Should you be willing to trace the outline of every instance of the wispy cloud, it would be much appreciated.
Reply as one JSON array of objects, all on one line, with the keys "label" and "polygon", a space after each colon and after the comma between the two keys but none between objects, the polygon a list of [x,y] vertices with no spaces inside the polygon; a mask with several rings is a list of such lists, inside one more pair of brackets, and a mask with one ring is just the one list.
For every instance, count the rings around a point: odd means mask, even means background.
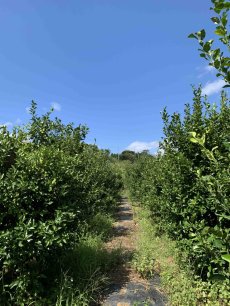
[{"label": "wispy cloud", "polygon": [[204,76],[208,74],[212,74],[214,73],[216,69],[212,66],[208,65],[207,65],[203,67],[197,67],[198,73],[199,71],[198,78],[202,78]]},{"label": "wispy cloud", "polygon": [[51,103],[52,108],[56,111],[61,111],[61,105],[59,103],[55,102]]},{"label": "wispy cloud", "polygon": [[21,122],[23,121],[19,118],[17,118],[15,122],[17,124],[23,123]]},{"label": "wispy cloud", "polygon": [[206,83],[206,84],[202,90],[202,94],[205,95],[209,95],[207,96],[220,92],[224,85],[226,84],[224,80],[214,80],[216,81]]},{"label": "wispy cloud", "polygon": [[9,121],[8,121],[4,123],[0,123],[0,127],[4,126],[9,127],[13,126],[13,123]]},{"label": "wispy cloud", "polygon": [[27,114],[31,113],[30,112],[30,106],[29,106],[25,108]]},{"label": "wispy cloud", "polygon": [[145,150],[149,150],[156,149],[159,147],[159,142],[157,141],[147,142],[135,141],[133,142],[125,149],[130,150],[136,152],[141,152]]},{"label": "wispy cloud", "polygon": [[207,73],[215,71],[215,67],[208,65],[204,67],[204,71],[208,72]]}]

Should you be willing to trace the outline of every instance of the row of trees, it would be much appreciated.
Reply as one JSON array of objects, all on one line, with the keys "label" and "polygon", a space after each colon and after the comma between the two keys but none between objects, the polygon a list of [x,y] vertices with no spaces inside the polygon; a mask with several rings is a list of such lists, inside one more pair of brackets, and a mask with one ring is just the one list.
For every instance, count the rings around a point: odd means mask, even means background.
[{"label": "row of trees", "polygon": [[[219,106],[211,105],[206,97],[202,96],[202,87],[193,89],[194,96],[192,105],[185,105],[184,114],[174,113],[170,116],[165,108],[162,114],[164,136],[161,146],[161,154],[154,156],[147,155],[136,161],[128,171],[128,184],[133,198],[149,208],[153,219],[158,228],[159,233],[164,232],[177,241],[179,246],[187,256],[187,264],[194,270],[195,274],[204,281],[216,282],[216,286],[222,284],[224,288],[229,288],[230,282],[229,257],[230,249],[230,171],[229,167],[230,159],[230,104],[226,93],[222,92]],[[213,47],[214,40],[205,41],[206,31],[202,30],[189,36],[198,40],[200,47],[200,55],[208,60],[210,65],[216,68],[218,77],[223,77],[226,83],[225,87],[230,85],[229,72],[229,58],[218,48]],[[215,32],[226,49],[229,53],[229,43],[230,37],[227,25],[230,2],[222,0],[213,0],[213,10],[219,15],[211,18],[216,25]],[[221,304],[229,303],[229,299],[224,301],[220,291],[219,299]]]},{"label": "row of trees", "polygon": [[114,160],[115,159],[123,161],[128,161],[133,162],[138,159],[142,156],[149,155],[149,154],[148,150],[145,150],[139,153],[129,150],[125,150],[120,153],[121,154],[117,153],[118,154],[112,153],[111,156]]},{"label": "row of trees", "polygon": [[99,212],[109,212],[114,208],[122,184],[120,175],[117,174],[106,153],[100,150],[95,146],[85,144],[84,139],[88,129],[84,126],[75,127],[71,124],[64,125],[59,118],[51,119],[51,112],[41,116],[37,116],[37,104],[33,102],[30,110],[31,119],[29,124],[21,128],[16,128],[10,133],[5,126],[0,128],[0,229],[0,268],[1,272],[0,297],[0,304],[37,304],[47,304],[52,292],[52,287],[60,281],[62,267],[60,259],[72,249],[77,241],[82,225]]},{"label": "row of trees", "polygon": [[229,138],[230,114],[230,108],[229,101],[223,92],[220,109],[211,106],[201,95],[201,89],[194,90],[194,102],[191,110],[189,105],[186,106],[183,118],[176,112],[170,117],[165,109],[163,114],[165,138],[161,145],[164,153],[158,156],[146,156],[138,160],[129,171],[129,187],[134,198],[150,208],[153,217],[157,222],[159,229],[168,233],[172,238],[180,241],[180,245],[186,250],[189,258],[196,272],[203,279],[212,278],[229,278],[228,264],[221,256],[230,252],[229,240],[230,236],[229,226],[230,216],[230,172],[229,168],[230,150]]}]

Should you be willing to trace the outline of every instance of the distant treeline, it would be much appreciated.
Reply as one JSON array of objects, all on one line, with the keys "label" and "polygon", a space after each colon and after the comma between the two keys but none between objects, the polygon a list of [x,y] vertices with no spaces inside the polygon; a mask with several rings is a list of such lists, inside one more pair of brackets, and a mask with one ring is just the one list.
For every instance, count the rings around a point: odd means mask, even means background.
[{"label": "distant treeline", "polygon": [[147,150],[145,150],[139,153],[129,150],[125,150],[120,153],[121,154],[117,153],[111,153],[111,157],[120,160],[127,160],[131,162],[133,162],[139,158],[143,156],[151,155],[149,154],[151,153]]}]

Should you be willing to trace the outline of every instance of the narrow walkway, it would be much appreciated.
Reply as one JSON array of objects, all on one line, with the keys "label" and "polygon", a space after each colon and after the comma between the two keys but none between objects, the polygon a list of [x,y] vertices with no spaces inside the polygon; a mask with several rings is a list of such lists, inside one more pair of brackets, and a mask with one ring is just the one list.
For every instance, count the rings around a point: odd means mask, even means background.
[{"label": "narrow walkway", "polygon": [[106,245],[108,251],[115,249],[120,248],[123,255],[122,260],[114,272],[113,270],[110,276],[111,282],[106,295],[107,297],[102,304],[104,306],[150,306],[154,305],[158,306],[162,306],[166,305],[162,293],[158,290],[159,286],[160,280],[157,276],[152,280],[148,281],[141,278],[130,265],[130,261],[135,250],[135,244],[138,227],[133,220],[133,212],[130,204],[128,203],[127,198],[123,197],[117,213],[117,220],[114,225],[114,234],[113,239],[109,241]]}]

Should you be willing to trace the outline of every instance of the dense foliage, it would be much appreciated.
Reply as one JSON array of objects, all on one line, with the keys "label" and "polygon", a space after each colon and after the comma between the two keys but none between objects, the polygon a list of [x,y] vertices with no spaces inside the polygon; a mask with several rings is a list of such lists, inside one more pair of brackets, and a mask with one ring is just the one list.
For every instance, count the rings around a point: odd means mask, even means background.
[{"label": "dense foliage", "polygon": [[130,150],[126,150],[120,153],[113,153],[111,154],[111,158],[114,160],[122,161],[126,161],[133,162],[138,159],[142,156],[145,156],[149,154],[149,151],[147,150],[145,150],[141,152],[136,153],[136,152]]},{"label": "dense foliage", "polygon": [[75,127],[71,124],[64,125],[58,118],[51,120],[51,112],[38,117],[36,103],[33,102],[30,110],[31,114],[31,121],[27,126],[14,128],[11,132],[5,127],[1,127],[0,132],[0,221],[0,263],[1,275],[0,304],[30,304],[33,300],[37,306],[46,297],[51,294],[51,289],[46,294],[47,286],[51,287],[59,280],[57,274],[52,274],[60,265],[60,259],[62,255],[72,249],[76,242],[81,225],[89,220],[99,212],[107,213],[114,208],[121,185],[121,180],[108,158],[108,153],[100,150],[95,146],[84,144],[84,139],[88,129],[84,126]]},{"label": "dense foliage", "polygon": [[[193,38],[198,39],[200,56],[206,59],[209,63],[209,65],[215,68],[217,72],[217,77],[223,78],[226,84],[225,87],[230,87],[230,73],[229,69],[230,65],[230,59],[229,55],[230,47],[230,36],[228,20],[229,16],[228,15],[230,7],[230,2],[225,0],[212,0],[213,7],[209,8],[217,14],[211,18],[212,23],[214,23],[215,27],[215,34],[218,38],[219,43],[214,46],[215,42],[214,39],[206,40],[206,33],[205,28],[195,33],[190,34],[188,38]],[[222,49],[221,50],[220,45],[222,45]]]},{"label": "dense foliage", "polygon": [[201,88],[194,89],[194,99],[192,107],[186,104],[184,116],[175,113],[170,117],[165,108],[162,114],[164,125],[164,132],[165,136],[161,144],[161,152],[156,156],[144,156],[131,166],[128,179],[129,187],[134,198],[150,208],[152,216],[160,231],[164,231],[171,237],[176,240],[181,247],[187,254],[188,261],[192,266],[196,274],[204,280],[223,280],[229,283],[229,263],[223,259],[222,255],[230,252],[230,171],[229,167],[230,155],[230,108],[229,101],[224,93],[222,93],[220,106],[210,105],[207,100],[202,94]]},{"label": "dense foliage", "polygon": [[[162,114],[165,136],[161,144],[160,153],[156,156],[144,156],[136,161],[129,171],[128,182],[129,188],[134,199],[139,201],[149,208],[159,232],[164,232],[177,241],[187,258],[187,265],[191,267],[199,278],[205,281],[214,282],[217,295],[219,291],[219,301],[221,305],[229,302],[224,297],[229,296],[230,274],[229,266],[230,258],[230,171],[229,167],[230,157],[230,105],[226,94],[222,91],[221,100],[218,106],[209,104],[207,97],[202,97],[202,88],[194,89],[193,105],[186,104],[183,116],[177,113],[170,116],[165,109]],[[214,48],[214,39],[206,40],[206,33],[204,29],[188,36],[198,40],[200,55],[208,61],[210,66],[214,67],[217,71],[217,76],[224,79],[226,88],[230,86],[229,62],[229,45],[230,37],[228,29],[228,14],[230,7],[230,2],[223,0],[212,0],[213,7],[211,9],[218,15],[211,18],[212,22],[216,25],[215,32],[224,49],[220,49],[220,42]]]}]

